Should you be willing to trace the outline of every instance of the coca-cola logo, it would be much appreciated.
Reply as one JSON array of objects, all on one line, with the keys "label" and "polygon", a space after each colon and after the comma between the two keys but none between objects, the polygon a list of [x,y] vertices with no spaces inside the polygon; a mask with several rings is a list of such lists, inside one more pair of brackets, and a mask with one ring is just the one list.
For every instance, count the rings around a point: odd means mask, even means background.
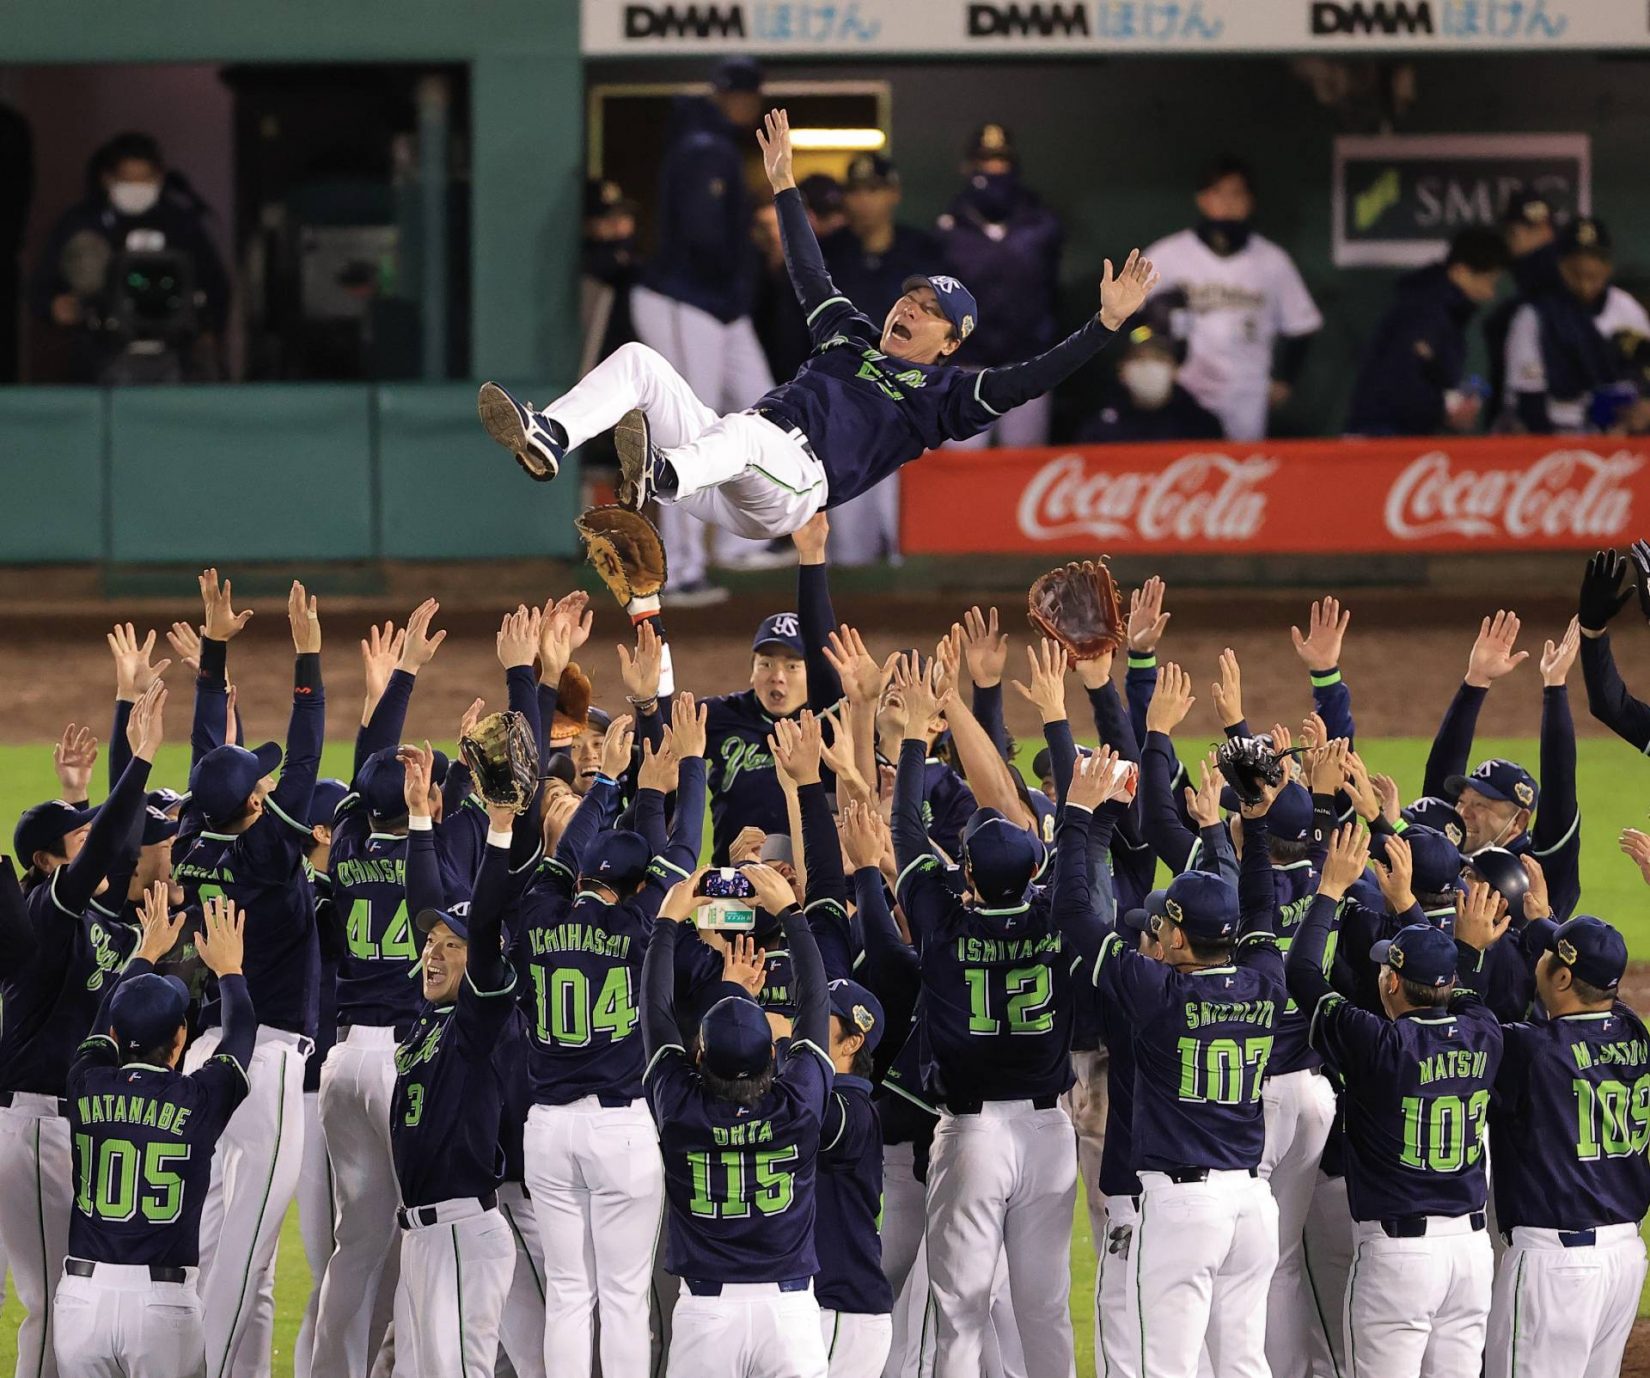
[{"label": "coca-cola logo", "polygon": [[1017,513],[1020,530],[1028,539],[1051,542],[1083,537],[1112,542],[1131,541],[1242,544],[1257,538],[1266,518],[1267,495],[1260,486],[1278,467],[1278,461],[1258,456],[1240,460],[1219,452],[1184,454],[1159,471],[1113,471],[1098,464],[1093,470],[1081,454],[1060,455],[1043,466],[1022,491]]},{"label": "coca-cola logo", "polygon": [[1642,467],[1642,457],[1622,450],[1605,456],[1584,448],[1551,451],[1526,467],[1456,471],[1447,452],[1435,451],[1422,455],[1405,468],[1389,489],[1385,505],[1387,531],[1403,540],[1422,540],[1444,535],[1546,539],[1585,538],[1585,543],[1624,535],[1631,516],[1632,494],[1623,481]]}]

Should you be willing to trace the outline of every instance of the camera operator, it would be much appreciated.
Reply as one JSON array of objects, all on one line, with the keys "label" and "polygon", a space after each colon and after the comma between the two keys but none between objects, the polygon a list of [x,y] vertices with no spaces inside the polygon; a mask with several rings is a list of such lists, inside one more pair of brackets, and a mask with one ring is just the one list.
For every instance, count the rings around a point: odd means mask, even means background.
[{"label": "camera operator", "polygon": [[222,262],[204,227],[208,211],[183,176],[166,168],[157,142],[149,135],[130,131],[112,138],[92,156],[85,199],[65,212],[54,227],[30,285],[33,314],[70,333],[70,380],[88,383],[201,380],[218,377],[216,359],[228,303],[229,282]]}]

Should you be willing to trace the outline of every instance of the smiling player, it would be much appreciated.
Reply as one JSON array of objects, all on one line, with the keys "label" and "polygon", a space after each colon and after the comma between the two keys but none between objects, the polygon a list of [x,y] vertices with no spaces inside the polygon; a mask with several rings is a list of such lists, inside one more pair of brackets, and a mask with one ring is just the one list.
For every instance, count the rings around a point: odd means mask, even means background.
[{"label": "smiling player", "polygon": [[652,496],[747,537],[772,538],[793,534],[819,509],[844,503],[946,439],[967,439],[1009,410],[1049,391],[1106,346],[1157,282],[1152,265],[1133,250],[1117,276],[1106,260],[1097,315],[1056,347],[1026,362],[969,373],[946,362],[978,323],[976,300],[959,280],[945,275],[912,276],[880,327],[861,313],[831,282],[794,179],[788,115],[776,109],[757,136],[778,209],[789,271],[809,329],[814,350],[795,378],[767,393],[753,409],[718,418],[661,355],[639,344],[624,345],[542,413],[523,405],[495,382],[482,385],[477,408],[487,431],[538,481],[553,480],[565,453],[612,427],[623,470],[619,501],[636,509]]}]

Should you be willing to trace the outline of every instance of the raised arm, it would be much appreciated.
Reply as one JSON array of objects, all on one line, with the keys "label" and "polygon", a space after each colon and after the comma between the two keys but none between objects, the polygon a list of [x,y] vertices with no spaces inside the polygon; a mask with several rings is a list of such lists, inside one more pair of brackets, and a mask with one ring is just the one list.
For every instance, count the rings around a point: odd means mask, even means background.
[{"label": "raised arm", "polygon": [[[1607,624],[1635,594],[1629,560],[1613,550],[1600,550],[1590,557],[1583,577],[1578,604],[1581,661],[1591,714],[1642,753],[1650,753],[1650,706],[1630,693],[1620,677],[1611,646]],[[1638,588],[1641,607],[1650,618],[1650,545],[1639,541],[1631,548],[1635,565],[1643,555]]]},{"label": "raised arm", "polygon": [[1186,827],[1175,804],[1172,788],[1178,765],[1171,735],[1196,701],[1190,692],[1190,678],[1177,664],[1162,665],[1156,689],[1149,704],[1146,719],[1147,732],[1141,758],[1139,815],[1141,836],[1163,862],[1176,874],[1191,865],[1197,840]]},{"label": "raised arm", "polygon": [[142,642],[137,639],[133,624],[116,624],[106,638],[116,665],[116,686],[114,720],[108,751],[108,787],[111,791],[130,761],[130,750],[125,735],[132,706],[172,663],[168,658],[152,665],[151,658],[157,634],[152,628]]},{"label": "raised arm", "polygon": [[322,637],[317,600],[309,595],[300,583],[294,581],[288,599],[289,624],[295,649],[294,698],[280,780],[266,802],[271,812],[304,837],[309,836],[308,818],[322,750],[325,721],[325,706],[320,654]]},{"label": "raised arm", "polygon": [[50,892],[57,907],[77,920],[83,915],[142,813],[152,762],[164,736],[163,714],[168,694],[164,685],[157,679],[133,707],[128,732],[135,739],[131,761],[93,821],[77,857],[53,873]]},{"label": "raised arm", "polygon": [[502,949],[503,914],[509,890],[509,861],[511,826],[514,815],[509,809],[489,805],[489,832],[468,913],[468,965],[460,999],[498,996],[510,982],[510,970]]},{"label": "raised arm", "polygon": [[829,1038],[829,994],[824,964],[806,916],[795,902],[789,883],[769,866],[755,864],[745,868],[744,873],[754,887],[758,904],[780,919],[791,960],[796,992],[796,1014],[793,1027],[793,1041],[809,1042],[828,1060]]},{"label": "raised arm", "polygon": [[774,197],[788,273],[816,347],[846,318],[857,314],[853,305],[832,283],[793,174],[791,138],[787,111],[770,110],[756,134],[765,169]]},{"label": "raised arm", "polygon": [[1296,651],[1310,674],[1315,711],[1324,722],[1329,737],[1354,740],[1354,726],[1351,709],[1351,697],[1340,668],[1342,646],[1351,616],[1332,595],[1312,603],[1307,633],[1303,634],[1298,626],[1290,626]]},{"label": "raised arm", "polygon": [[1285,963],[1285,977],[1290,995],[1302,1011],[1313,1011],[1332,988],[1325,972],[1324,952],[1341,902],[1368,862],[1369,835],[1354,823],[1339,828],[1332,842],[1317,891],[1304,921],[1297,929]]},{"label": "raised arm", "polygon": [[404,773],[404,798],[408,811],[408,844],[404,883],[408,911],[414,917],[425,909],[443,909],[448,904],[437,855],[434,827],[429,801],[430,778],[433,765],[433,753],[426,744],[423,748],[411,745],[403,747],[398,754]]},{"label": "raised arm", "polygon": [[649,1069],[662,1049],[682,1047],[675,1009],[676,955],[681,924],[691,915],[693,904],[694,876],[673,886],[667,895],[650,937],[643,963],[640,1017],[644,1056]]},{"label": "raised arm", "polygon": [[1541,662],[1544,685],[1540,743],[1540,799],[1532,833],[1532,849],[1545,869],[1556,912],[1567,917],[1579,899],[1579,810],[1576,789],[1577,767],[1576,739],[1565,679],[1580,646],[1578,623],[1574,618],[1558,644],[1548,641]]},{"label": "raised arm", "polygon": [[1528,652],[1513,650],[1521,624],[1516,612],[1498,611],[1493,618],[1485,617],[1471,651],[1467,673],[1444,716],[1427,761],[1422,794],[1442,797],[1447,777],[1468,772],[1478,715],[1491,683],[1511,672],[1528,657]]}]

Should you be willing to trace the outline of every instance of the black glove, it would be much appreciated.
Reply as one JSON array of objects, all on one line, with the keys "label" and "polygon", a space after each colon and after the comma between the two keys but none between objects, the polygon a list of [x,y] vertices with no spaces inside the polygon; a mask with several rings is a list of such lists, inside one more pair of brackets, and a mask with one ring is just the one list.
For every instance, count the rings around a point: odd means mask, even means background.
[{"label": "black glove", "polygon": [[1637,567],[1638,575],[1637,593],[1641,609],[1647,621],[1650,621],[1650,544],[1642,539],[1633,543],[1630,548],[1633,564]]},{"label": "black glove", "polygon": [[[1578,612],[1581,628],[1585,631],[1602,631],[1632,595],[1633,587],[1630,582],[1623,588],[1622,581],[1629,571],[1627,559],[1613,550],[1602,550],[1595,553],[1588,561],[1580,589]],[[1642,602],[1646,597],[1641,584],[1640,597]],[[1636,557],[1642,542],[1634,548]]]},{"label": "black glove", "polygon": [[1263,801],[1266,788],[1276,789],[1284,782],[1284,772],[1281,755],[1273,751],[1268,741],[1253,737],[1228,739],[1219,746],[1216,755],[1217,768],[1235,793],[1241,805],[1254,805]]}]

